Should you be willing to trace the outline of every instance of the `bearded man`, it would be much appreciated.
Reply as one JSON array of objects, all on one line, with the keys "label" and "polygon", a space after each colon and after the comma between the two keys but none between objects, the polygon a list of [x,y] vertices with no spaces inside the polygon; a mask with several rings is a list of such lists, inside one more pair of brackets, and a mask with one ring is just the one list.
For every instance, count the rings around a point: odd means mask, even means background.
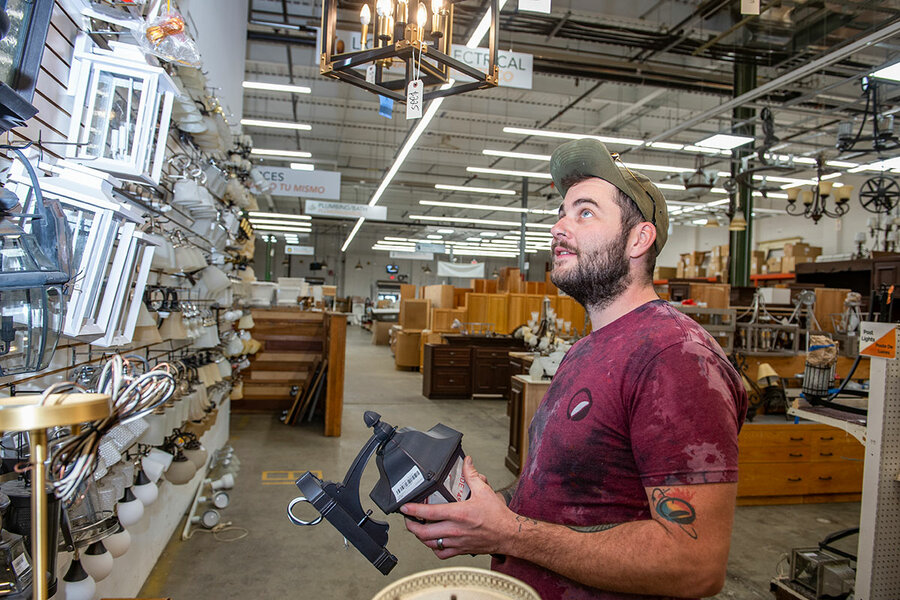
[{"label": "bearded man", "polygon": [[664,196],[649,179],[617,162],[600,142],[587,139],[562,144],[552,155],[550,171],[563,200],[553,232],[553,282],[587,309],[594,331],[569,349],[530,425],[530,444],[520,479],[511,488],[494,493],[467,456],[463,472],[472,492],[468,501],[438,505],[406,504],[402,512],[427,522],[407,521],[407,528],[442,559],[461,554],[493,554],[492,568],[521,579],[535,588],[543,600],[695,598],[714,595],[723,588],[735,505],[738,458],[737,436],[749,401],[741,380],[714,339],[693,321],[657,297],[651,281],[656,257],[667,239],[668,216]]}]

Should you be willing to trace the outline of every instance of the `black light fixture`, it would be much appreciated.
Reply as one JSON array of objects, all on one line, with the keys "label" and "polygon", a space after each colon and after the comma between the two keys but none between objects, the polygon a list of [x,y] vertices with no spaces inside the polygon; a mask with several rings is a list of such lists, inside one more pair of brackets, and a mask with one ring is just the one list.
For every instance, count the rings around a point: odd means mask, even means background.
[{"label": "black light fixture", "polygon": [[[451,57],[453,29],[453,6],[461,0],[431,0],[428,7],[424,1],[418,0],[413,10],[411,0],[369,0],[363,4],[359,14],[361,29],[361,49],[354,51],[345,51],[343,42],[337,39],[338,0],[324,0],[322,8],[322,29],[319,53],[321,74],[350,83],[374,93],[402,103],[407,101],[406,91],[409,83],[419,77],[427,90],[422,97],[423,101],[499,85],[498,53],[499,43],[499,0],[490,0],[491,19],[490,24],[487,74]],[[439,89],[434,87],[448,82],[451,68],[474,80]],[[406,63],[402,75],[391,75],[389,69],[395,63]],[[373,24],[373,47],[367,48],[369,24]],[[368,64],[374,73],[361,72],[358,68]]]},{"label": "black light fixture", "polygon": [[422,267],[422,269],[423,273],[427,274],[431,274],[432,272],[432,270],[429,265],[426,264],[426,265]]},{"label": "black light fixture", "polygon": [[356,270],[363,270],[364,267],[363,266],[360,259],[358,262],[356,266],[353,268]]},{"label": "black light fixture", "polygon": [[[17,2],[13,8],[5,1],[0,12],[6,26],[2,36],[6,42],[0,48],[0,133],[22,125],[39,111],[31,103],[35,89],[47,34],[54,6],[54,0],[34,0],[29,2]],[[5,39],[9,35],[14,35],[16,39]]]},{"label": "black light fixture", "polygon": [[[824,216],[839,218],[849,211],[849,199],[854,187],[843,183],[838,187],[834,187],[836,182],[829,180],[823,180],[824,171],[823,160],[820,156],[817,160],[817,175],[816,184],[809,189],[795,187],[787,189],[788,197],[788,203],[785,211],[792,216],[804,216],[811,219],[816,223]],[[827,202],[828,197],[832,194],[834,190],[835,201],[833,208],[829,208]],[[802,206],[796,203],[799,198]]]},{"label": "black light fixture", "polygon": [[[900,148],[900,139],[893,133],[894,118],[893,114],[882,114],[879,96],[879,85],[876,79],[865,75],[861,80],[861,86],[866,102],[865,108],[857,129],[855,120],[842,121],[838,126],[836,147],[843,152],[855,151],[860,152],[883,152]],[[870,118],[872,123],[871,135],[863,135],[866,123]]]},{"label": "black light fixture", "polygon": [[[463,434],[442,424],[437,424],[426,432],[408,428],[398,429],[383,421],[378,413],[366,411],[363,421],[375,431],[357,456],[341,483],[321,480],[308,471],[295,482],[304,496],[296,498],[288,505],[288,517],[294,524],[308,526],[315,525],[325,518],[383,574],[387,575],[397,563],[397,558],[387,550],[389,524],[371,518],[372,510],[363,511],[359,497],[361,477],[369,459],[374,453],[380,477],[369,496],[385,514],[397,513],[402,505],[411,502],[436,504],[468,499],[470,491],[462,476],[464,454],[460,445]],[[302,521],[293,512],[294,506],[308,501],[321,515],[312,521]]]}]

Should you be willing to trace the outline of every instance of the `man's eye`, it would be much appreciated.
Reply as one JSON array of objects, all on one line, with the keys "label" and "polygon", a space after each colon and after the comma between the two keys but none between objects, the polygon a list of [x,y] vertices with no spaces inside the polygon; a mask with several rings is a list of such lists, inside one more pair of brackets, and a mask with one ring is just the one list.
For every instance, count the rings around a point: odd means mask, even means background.
[{"label": "man's eye", "polygon": [[580,213],[580,217],[583,218],[588,218],[592,216],[592,212],[588,209],[583,209]]}]

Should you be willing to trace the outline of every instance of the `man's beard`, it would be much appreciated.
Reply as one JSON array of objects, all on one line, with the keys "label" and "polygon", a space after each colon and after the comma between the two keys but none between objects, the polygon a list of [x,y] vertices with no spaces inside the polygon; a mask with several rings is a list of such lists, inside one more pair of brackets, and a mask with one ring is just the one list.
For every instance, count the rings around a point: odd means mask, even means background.
[{"label": "man's beard", "polygon": [[564,272],[554,269],[551,274],[551,282],[586,308],[602,309],[609,305],[625,291],[630,283],[629,261],[625,254],[629,233],[623,229],[619,235],[602,246],[592,251],[583,251],[570,248],[563,243],[556,243],[553,247],[560,246],[577,253],[575,265],[570,265],[568,271]]}]

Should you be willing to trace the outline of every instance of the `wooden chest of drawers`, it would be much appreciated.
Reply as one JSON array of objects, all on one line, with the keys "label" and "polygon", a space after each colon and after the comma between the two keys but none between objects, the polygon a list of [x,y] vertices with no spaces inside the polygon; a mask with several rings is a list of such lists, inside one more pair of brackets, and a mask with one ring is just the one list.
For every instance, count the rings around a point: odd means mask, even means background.
[{"label": "wooden chest of drawers", "polygon": [[836,428],[818,424],[780,424],[750,423],[744,425],[739,438],[740,454],[739,463],[738,504],[781,504],[844,501],[855,501],[860,497],[865,449],[855,438]]},{"label": "wooden chest of drawers", "polygon": [[429,398],[467,398],[471,396],[471,380],[472,348],[468,347],[430,344],[425,344],[424,351],[423,395]]}]

